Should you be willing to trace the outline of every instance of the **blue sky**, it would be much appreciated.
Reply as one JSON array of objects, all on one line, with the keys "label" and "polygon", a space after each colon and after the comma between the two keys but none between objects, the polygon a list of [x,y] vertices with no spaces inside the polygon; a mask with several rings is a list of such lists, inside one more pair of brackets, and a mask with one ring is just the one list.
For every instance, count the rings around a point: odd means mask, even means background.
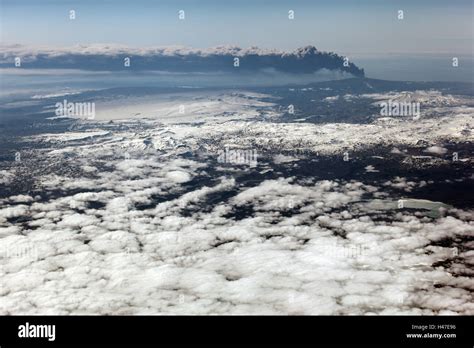
[{"label": "blue sky", "polygon": [[[8,43],[67,46],[84,43],[116,43],[134,46],[150,46],[181,45],[199,48],[220,45],[257,46],[266,48],[291,49],[307,45],[313,45],[322,50],[348,55],[422,54],[427,53],[454,55],[473,55],[473,0],[414,0],[410,1],[370,0],[241,0],[237,1],[219,0],[137,0],[1,0],[1,41]],[[67,13],[72,9],[76,10],[77,20],[70,21]],[[179,9],[185,10],[186,18],[183,22],[177,19]],[[288,10],[295,10],[295,20],[288,20]],[[397,10],[403,10],[405,18],[401,21],[397,19]]]}]

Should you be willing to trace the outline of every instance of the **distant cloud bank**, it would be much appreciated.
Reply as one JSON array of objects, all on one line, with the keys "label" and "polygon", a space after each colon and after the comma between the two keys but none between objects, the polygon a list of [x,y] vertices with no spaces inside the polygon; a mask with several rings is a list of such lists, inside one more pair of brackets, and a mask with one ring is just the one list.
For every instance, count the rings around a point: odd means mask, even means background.
[{"label": "distant cloud bank", "polygon": [[255,47],[245,49],[233,46],[223,46],[206,49],[194,49],[178,47],[141,48],[137,49],[118,45],[93,44],[95,45],[81,45],[69,48],[34,48],[21,45],[1,45],[0,68],[7,68],[15,67],[15,58],[20,58],[21,68],[30,69],[77,69],[97,71],[116,71],[129,69],[136,71],[154,70],[186,73],[190,72],[231,71],[238,69],[243,72],[272,71],[295,74],[307,74],[323,70],[338,71],[360,77],[364,77],[364,70],[337,54],[319,51],[313,46],[302,47],[292,52],[286,52],[274,50],[266,50]]}]

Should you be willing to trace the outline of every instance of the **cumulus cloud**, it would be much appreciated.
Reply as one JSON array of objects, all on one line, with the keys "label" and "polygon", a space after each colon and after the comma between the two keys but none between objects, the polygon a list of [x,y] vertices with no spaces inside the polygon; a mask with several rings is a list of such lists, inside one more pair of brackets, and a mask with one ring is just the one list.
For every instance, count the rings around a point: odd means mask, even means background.
[{"label": "cumulus cloud", "polygon": [[0,170],[0,184],[5,185],[6,185],[10,184],[13,180],[15,176],[13,173],[7,170]]},{"label": "cumulus cloud", "polygon": [[438,146],[432,146],[425,149],[425,152],[432,153],[430,154],[442,155],[446,154],[448,151],[446,148]]},{"label": "cumulus cloud", "polygon": [[[472,258],[472,243],[467,242],[473,232],[474,210],[455,209],[440,202],[407,200],[401,208],[397,200],[428,182],[400,176],[372,182],[339,178],[324,180],[308,174],[303,178],[285,174],[284,170],[300,163],[289,156],[262,156],[256,168],[239,170],[231,166],[216,166],[212,154],[228,143],[242,148],[260,145],[290,150],[303,138],[309,152],[327,149],[326,155],[336,159],[344,148],[362,143],[377,146],[386,141],[402,146],[411,145],[418,126],[403,124],[397,126],[328,124],[316,125],[237,121],[218,123],[164,125],[150,120],[150,127],[128,125],[91,137],[80,132],[27,139],[42,142],[41,154],[28,174],[35,173],[35,188],[41,192],[40,198],[16,194],[3,198],[0,213],[0,278],[1,314],[314,314],[328,315],[349,314],[473,314],[471,276],[468,269]],[[458,139],[457,127],[452,118],[430,123],[432,139]],[[57,172],[49,167],[57,162],[71,171]],[[382,170],[383,165],[365,167],[366,171]],[[263,174],[277,172],[277,177],[265,178]],[[345,144],[333,143],[333,139],[345,139]],[[440,208],[445,209],[443,214],[430,214]],[[200,149],[199,157],[189,154]]]},{"label": "cumulus cloud", "polygon": [[[205,185],[185,189],[182,184],[210,169],[207,164],[184,159],[167,157],[159,161],[113,159],[115,170],[103,172],[93,178],[76,179],[64,177],[54,179],[55,185],[96,190],[77,193],[72,191],[43,203],[15,197],[0,213],[4,217],[24,216],[30,220],[25,226],[3,220],[1,244],[9,249],[20,242],[36,248],[5,253],[0,274],[2,281],[2,313],[97,314],[154,314],[158,313],[205,314],[407,314],[474,313],[467,278],[454,264],[445,268],[431,266],[441,260],[456,260],[461,266],[470,253],[460,251],[454,255],[452,247],[438,244],[441,240],[465,238],[472,232],[474,213],[466,211],[428,221],[401,210],[399,217],[388,222],[371,217],[379,208],[360,205],[382,189],[356,181],[330,180],[300,182],[293,177],[262,181],[250,186],[236,186],[236,180],[222,176]],[[251,214],[239,217],[236,212],[251,205]],[[223,197],[236,190],[235,194],[211,204],[210,197]],[[173,192],[177,194],[161,202],[155,198]],[[404,178],[395,178],[392,183],[408,186]],[[44,188],[48,191],[48,179],[44,178]],[[94,156],[100,157],[102,150],[96,150]],[[142,207],[135,204],[156,202]],[[136,182],[136,186],[127,184],[129,180]]]}]

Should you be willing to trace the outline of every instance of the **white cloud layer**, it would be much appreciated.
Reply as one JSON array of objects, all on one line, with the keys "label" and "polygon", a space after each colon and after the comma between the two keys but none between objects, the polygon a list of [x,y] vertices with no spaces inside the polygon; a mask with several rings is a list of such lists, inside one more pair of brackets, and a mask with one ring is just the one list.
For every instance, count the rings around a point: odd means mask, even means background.
[{"label": "white cloud layer", "polygon": [[[129,130],[102,131],[98,122],[96,130],[43,136],[41,140],[51,144],[51,150],[41,152],[44,163],[74,164],[78,170],[72,175],[40,168],[36,183],[42,196],[13,195],[3,200],[0,210],[0,314],[317,314],[321,315],[346,314],[474,314],[472,271],[472,242],[467,242],[474,232],[474,210],[455,209],[438,202],[407,200],[406,208],[419,209],[418,213],[398,208],[397,199],[386,194],[388,188],[407,192],[427,184],[398,177],[376,186],[359,181],[300,179],[289,176],[241,184],[237,178],[247,169],[233,166],[221,171],[206,157],[184,157],[190,151],[211,156],[226,144],[245,148],[261,144],[290,149],[305,143],[308,150],[336,154],[348,147],[387,144],[412,144],[418,131],[429,126],[431,131],[423,136],[430,142],[461,139],[462,124],[470,115],[387,124],[352,125],[338,124],[315,125],[217,120],[203,124],[162,124],[155,120],[142,121],[142,128],[134,127],[135,121],[122,122]],[[278,156],[278,164],[292,166],[295,162],[291,156]],[[15,177],[12,170],[3,172],[4,184]],[[65,155],[74,157],[69,163]]]}]

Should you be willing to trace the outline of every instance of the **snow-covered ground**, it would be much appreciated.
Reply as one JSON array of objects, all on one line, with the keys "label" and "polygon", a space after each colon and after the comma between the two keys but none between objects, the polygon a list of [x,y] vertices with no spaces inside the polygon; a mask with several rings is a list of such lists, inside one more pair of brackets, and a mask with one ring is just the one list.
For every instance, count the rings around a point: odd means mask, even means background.
[{"label": "snow-covered ground", "polygon": [[168,93],[158,96],[136,97],[124,97],[119,101],[115,100],[98,103],[96,120],[138,119],[149,118],[156,119],[163,123],[209,122],[225,117],[229,118],[233,117],[239,120],[260,117],[263,111],[270,116],[276,114],[270,108],[273,103],[261,101],[261,98],[270,96],[257,93],[245,92],[240,93],[198,89],[196,92],[178,93]]},{"label": "snow-covered ground", "polygon": [[[262,95],[226,94],[184,101],[185,114],[177,114],[181,100],[148,101],[125,110],[121,104],[108,109],[111,115],[115,112],[146,114],[147,120],[128,119],[111,123],[98,119],[65,133],[34,136],[26,139],[48,146],[2,173],[3,186],[14,182],[25,167],[34,178],[36,194],[17,194],[1,199],[0,220],[0,313],[9,314],[353,314],[474,314],[472,270],[473,256],[474,210],[456,208],[446,203],[396,197],[388,188],[408,192],[417,187],[436,184],[396,177],[384,182],[337,177],[322,180],[310,174],[303,178],[285,173],[281,168],[296,168],[301,161],[329,155],[342,162],[345,151],[350,159],[368,148],[388,147],[387,156],[412,157],[400,149],[423,143],[427,158],[447,162],[451,155],[443,144],[472,141],[473,108],[463,107],[463,101],[454,97],[442,105],[435,103],[430,108],[451,107],[432,118],[428,107],[420,119],[382,118],[370,124],[308,124],[271,122],[277,113],[272,103],[261,101]],[[243,164],[218,162],[219,153],[226,148],[257,151],[259,155],[256,168]],[[397,99],[394,95],[374,95],[363,96],[377,100]],[[375,175],[380,168],[368,165],[365,172]],[[461,155],[460,159],[472,163],[472,159]]]}]

